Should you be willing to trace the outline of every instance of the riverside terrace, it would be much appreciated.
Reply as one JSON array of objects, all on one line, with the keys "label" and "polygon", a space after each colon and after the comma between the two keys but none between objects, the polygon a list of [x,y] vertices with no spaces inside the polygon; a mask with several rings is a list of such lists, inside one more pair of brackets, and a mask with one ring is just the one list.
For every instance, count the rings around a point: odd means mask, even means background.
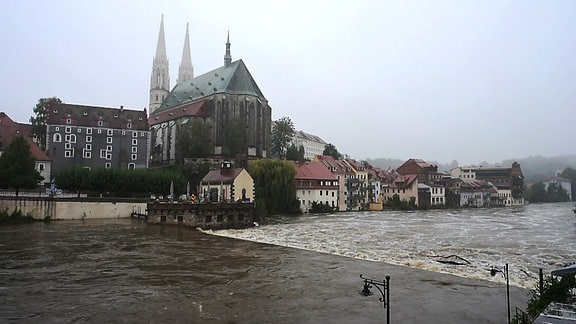
[{"label": "riverside terrace", "polygon": [[181,202],[175,203],[154,201],[147,204],[147,224],[161,224],[178,225],[195,228],[200,228],[206,230],[229,229],[247,228],[254,226],[255,222],[261,221],[255,214],[254,203],[248,202],[229,202],[207,203],[197,203]]}]

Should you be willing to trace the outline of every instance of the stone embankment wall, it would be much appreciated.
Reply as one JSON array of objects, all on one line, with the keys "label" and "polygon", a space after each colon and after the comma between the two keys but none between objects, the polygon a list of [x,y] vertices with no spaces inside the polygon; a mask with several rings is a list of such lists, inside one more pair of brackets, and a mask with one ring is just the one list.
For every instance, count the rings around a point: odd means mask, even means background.
[{"label": "stone embankment wall", "polygon": [[145,213],[146,211],[148,199],[123,199],[101,198],[61,198],[39,197],[0,197],[0,210],[7,210],[9,213],[16,209],[20,210],[24,214],[30,213],[34,218],[41,219],[48,217],[54,220],[95,219],[118,218],[126,218],[130,217],[132,212]]},{"label": "stone embankment wall", "polygon": [[215,230],[219,229],[246,228],[254,226],[258,220],[255,215],[254,203],[228,203],[224,202],[218,203],[204,203],[200,204],[182,203],[161,203],[156,202],[148,204],[148,215],[147,220],[148,224],[165,224],[178,225],[196,228],[209,229]]}]

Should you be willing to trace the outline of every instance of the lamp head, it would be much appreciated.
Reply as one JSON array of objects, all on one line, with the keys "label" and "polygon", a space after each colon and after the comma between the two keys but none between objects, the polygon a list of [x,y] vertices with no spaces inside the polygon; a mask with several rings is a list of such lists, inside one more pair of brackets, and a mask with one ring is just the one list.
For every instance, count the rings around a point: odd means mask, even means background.
[{"label": "lamp head", "polygon": [[365,282],[363,288],[359,294],[366,297],[373,295],[373,294],[370,289],[371,286],[370,285],[368,282]]}]

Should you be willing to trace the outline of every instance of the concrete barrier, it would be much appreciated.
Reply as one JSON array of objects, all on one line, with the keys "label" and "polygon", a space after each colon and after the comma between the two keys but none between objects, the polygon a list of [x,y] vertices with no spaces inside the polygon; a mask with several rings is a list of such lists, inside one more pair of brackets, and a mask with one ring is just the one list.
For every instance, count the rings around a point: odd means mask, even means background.
[{"label": "concrete barrier", "polygon": [[41,197],[0,197],[0,210],[5,210],[10,213],[15,210],[19,210],[24,214],[30,214],[37,219],[43,219],[47,217],[54,220],[95,219],[118,218],[129,218],[133,212],[146,213],[148,199],[112,198],[63,198]]}]

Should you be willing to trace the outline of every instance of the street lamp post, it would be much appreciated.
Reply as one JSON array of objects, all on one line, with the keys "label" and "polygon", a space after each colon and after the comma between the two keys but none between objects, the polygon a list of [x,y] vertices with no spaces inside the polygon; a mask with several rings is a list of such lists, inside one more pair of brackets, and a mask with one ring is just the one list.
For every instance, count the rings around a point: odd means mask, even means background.
[{"label": "street lamp post", "polygon": [[507,304],[508,324],[512,323],[511,322],[510,313],[510,303],[509,284],[509,280],[508,263],[506,263],[504,269],[504,270],[495,267],[491,267],[490,272],[491,276],[495,276],[497,273],[501,273],[506,280],[507,298]]},{"label": "street lamp post", "polygon": [[364,280],[364,284],[362,289],[359,294],[363,296],[369,296],[374,295],[370,289],[374,286],[380,292],[381,296],[379,300],[383,305],[386,310],[386,323],[389,323],[390,315],[390,276],[386,276],[384,281],[383,279],[382,281],[366,278],[360,273],[360,278]]}]

